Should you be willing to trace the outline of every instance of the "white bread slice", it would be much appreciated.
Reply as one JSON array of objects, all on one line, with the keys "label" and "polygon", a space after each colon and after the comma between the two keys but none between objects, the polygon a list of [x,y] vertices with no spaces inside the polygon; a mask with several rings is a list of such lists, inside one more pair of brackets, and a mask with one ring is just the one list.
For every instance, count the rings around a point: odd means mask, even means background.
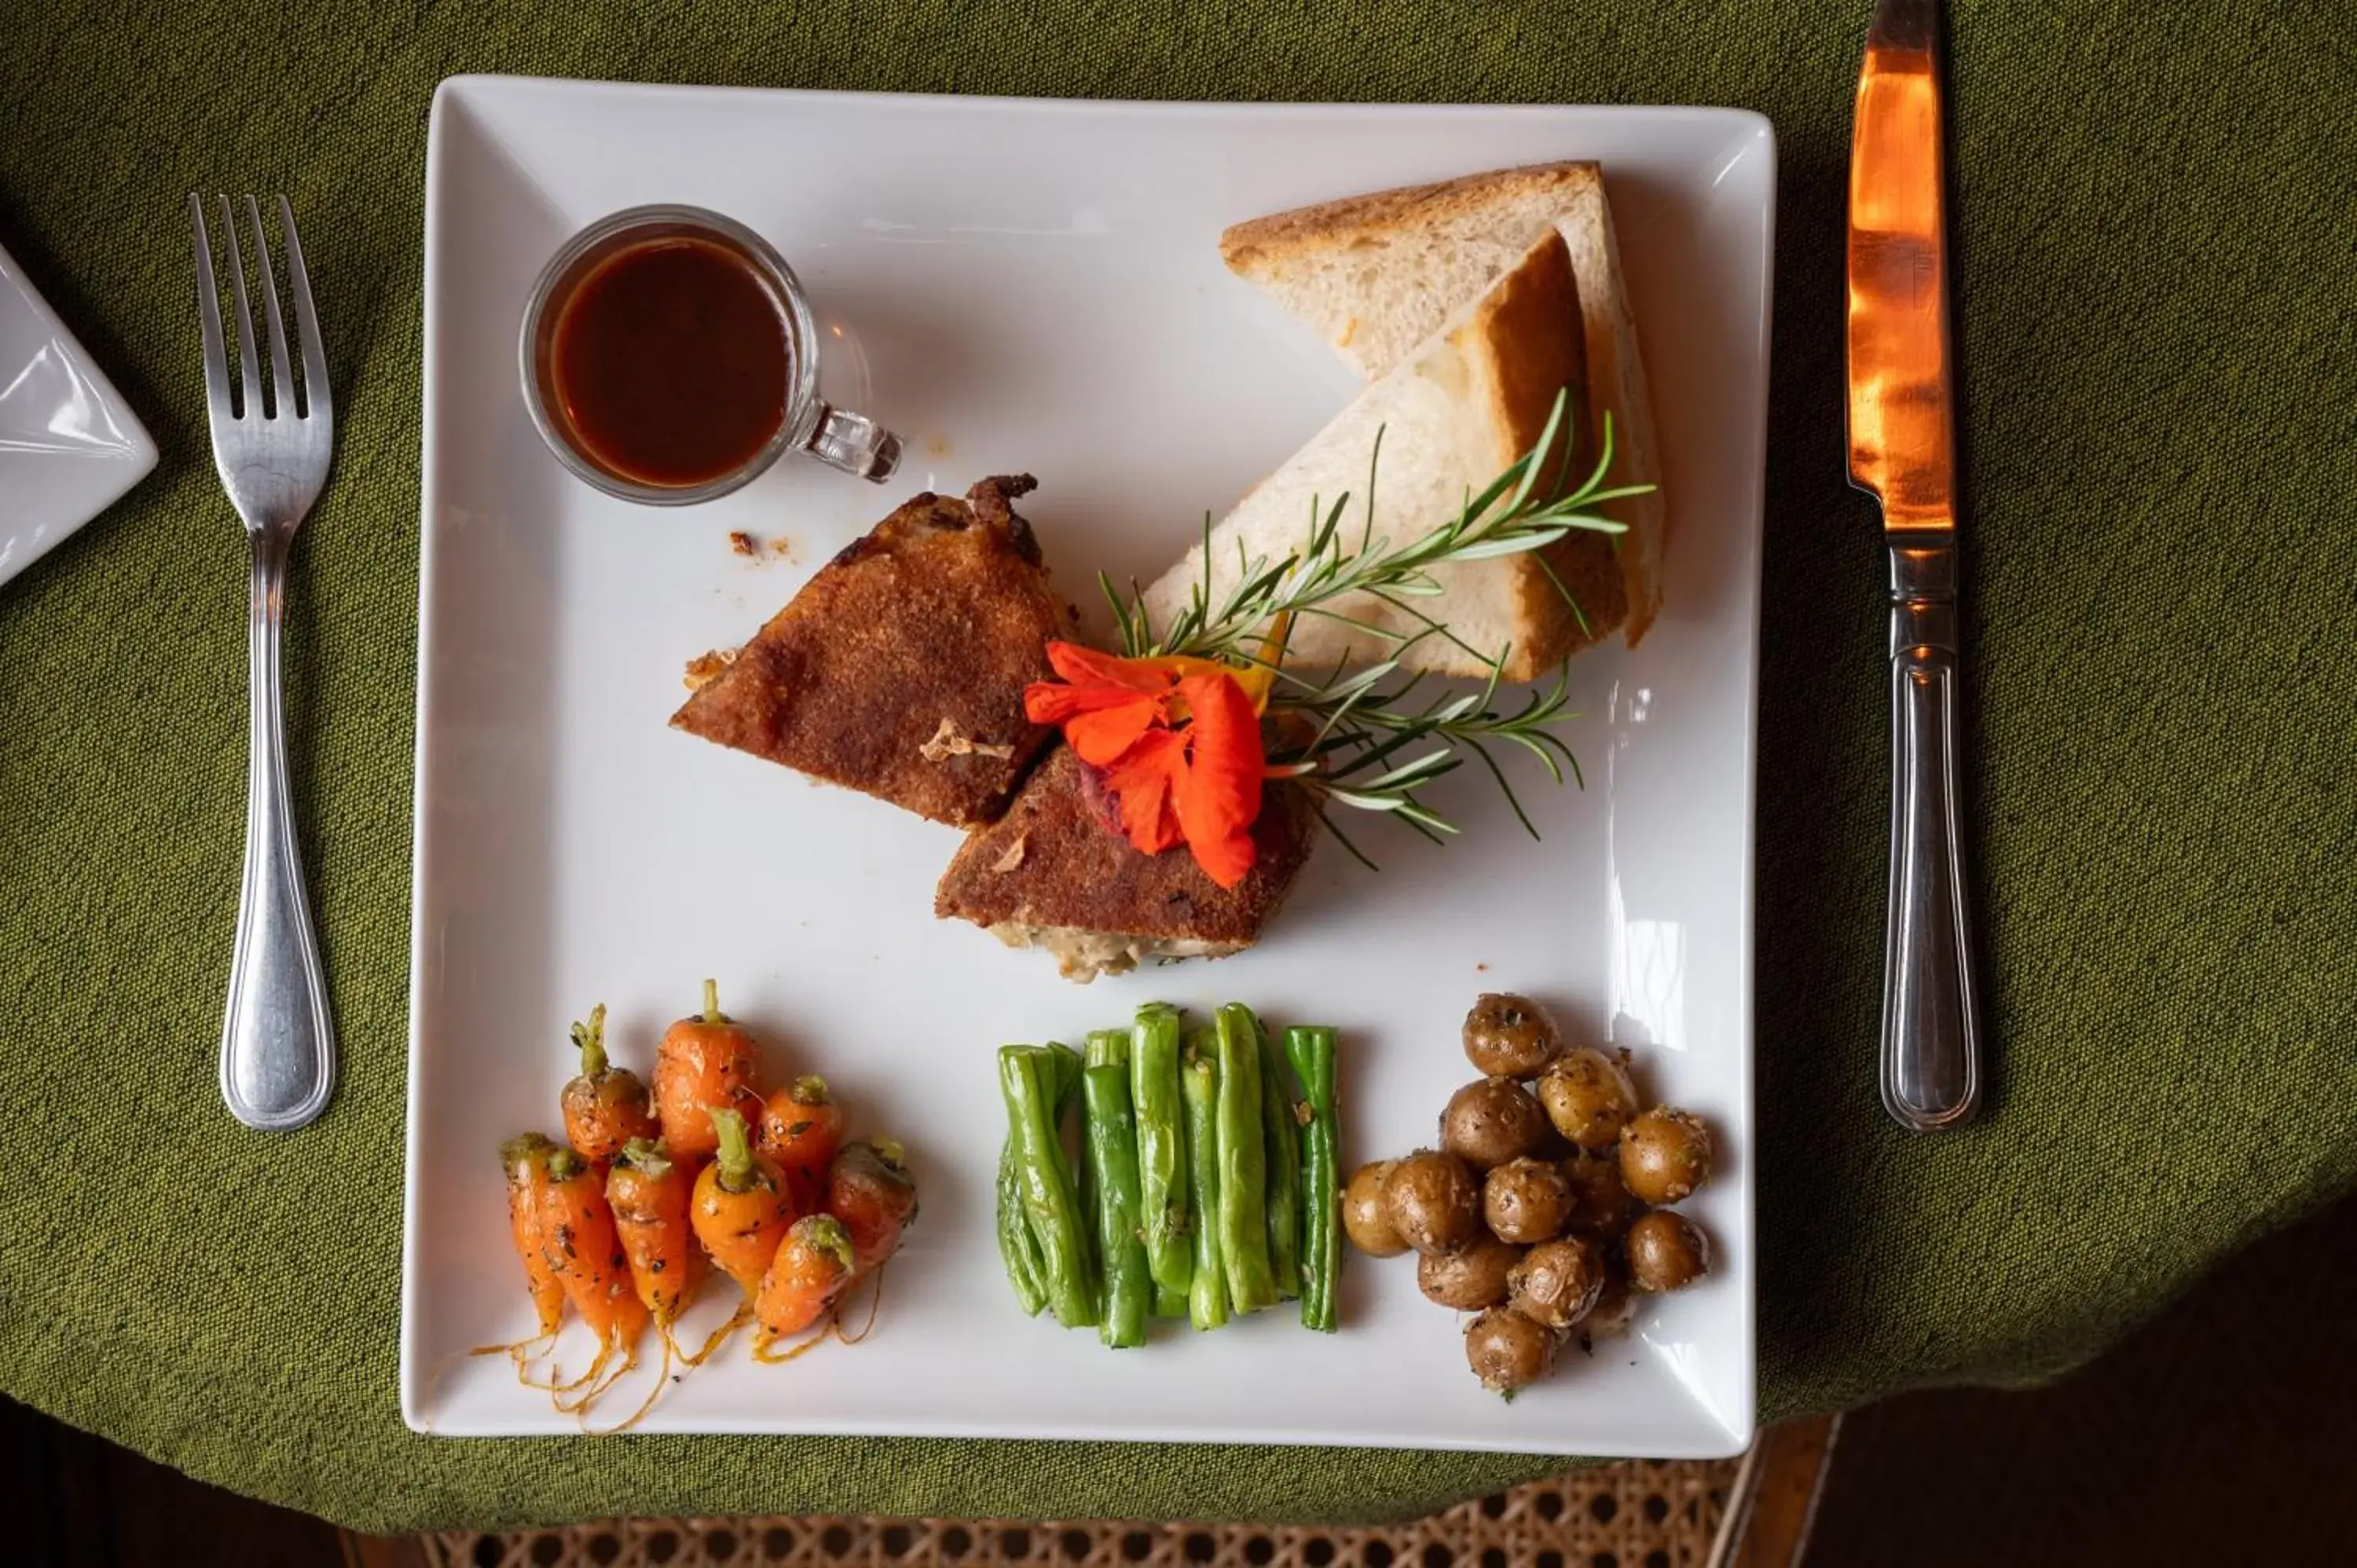
[{"label": "white bread slice", "polygon": [[[1586,388],[1581,311],[1566,244],[1551,227],[1516,263],[1488,285],[1240,502],[1211,533],[1211,601],[1216,605],[1241,575],[1243,558],[1275,563],[1302,546],[1314,517],[1349,493],[1342,535],[1351,540],[1362,527],[1371,457],[1381,432],[1381,462],[1374,479],[1375,534],[1401,546],[1444,524],[1539,440],[1560,393],[1571,392],[1569,473],[1583,477],[1595,459],[1578,408]],[[1408,636],[1424,628],[1418,614],[1441,622],[1481,658],[1441,637],[1426,637],[1401,654],[1403,667],[1449,675],[1485,675],[1488,659],[1505,653],[1504,678],[1525,682],[1620,626],[1626,613],[1623,578],[1609,536],[1577,529],[1541,552],[1450,564],[1434,570],[1443,594],[1401,601],[1409,610],[1363,595],[1335,601],[1333,612]],[[1303,617],[1293,625],[1286,658],[1308,668],[1392,658],[1396,645],[1326,617]],[[1146,593],[1154,625],[1167,628],[1203,576],[1205,546],[1200,542]]]},{"label": "white bread slice", "polygon": [[1561,232],[1569,247],[1585,319],[1589,407],[1613,413],[1616,484],[1653,484],[1653,494],[1610,503],[1609,515],[1631,525],[1620,546],[1630,611],[1622,631],[1633,647],[1658,612],[1667,517],[1652,406],[1602,173],[1594,163],[1576,162],[1508,169],[1320,204],[1237,224],[1222,237],[1226,263],[1327,338],[1346,360],[1371,380],[1383,375],[1465,301],[1483,290],[1551,227]]}]

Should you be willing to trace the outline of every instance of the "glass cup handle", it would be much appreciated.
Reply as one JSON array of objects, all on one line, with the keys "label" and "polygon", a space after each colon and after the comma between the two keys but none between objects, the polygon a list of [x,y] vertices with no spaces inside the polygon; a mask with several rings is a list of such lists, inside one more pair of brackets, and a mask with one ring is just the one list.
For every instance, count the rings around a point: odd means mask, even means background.
[{"label": "glass cup handle", "polygon": [[803,445],[807,453],[842,470],[880,484],[897,469],[901,452],[901,439],[866,416],[822,403],[813,432]]}]

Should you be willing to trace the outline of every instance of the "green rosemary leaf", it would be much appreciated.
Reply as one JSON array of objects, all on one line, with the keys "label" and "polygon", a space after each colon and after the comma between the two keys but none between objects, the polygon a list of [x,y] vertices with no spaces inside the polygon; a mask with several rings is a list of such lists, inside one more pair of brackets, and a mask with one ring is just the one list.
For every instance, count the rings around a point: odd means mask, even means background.
[{"label": "green rosemary leaf", "polygon": [[1502,732],[1501,738],[1529,750],[1547,770],[1554,782],[1559,786],[1564,782],[1564,773],[1553,752],[1537,736],[1514,730]]},{"label": "green rosemary leaf", "polygon": [[1506,799],[1516,818],[1529,837],[1535,841],[1542,837],[1526,812],[1511,783],[1488,749],[1477,740],[1469,740],[1465,744],[1489,771]]},{"label": "green rosemary leaf", "polygon": [[1399,812],[1410,805],[1405,797],[1365,793],[1329,783],[1325,788],[1329,799],[1361,809],[1385,812]]},{"label": "green rosemary leaf", "polygon": [[[1573,529],[1573,524],[1566,523],[1491,539],[1464,547],[1452,554],[1452,561],[1463,562],[1497,558],[1542,549],[1567,535]],[[1616,524],[1611,531],[1618,532],[1620,526]]]},{"label": "green rosemary leaf", "polygon": [[1419,832],[1437,844],[1445,843],[1440,834],[1457,835],[1461,830],[1446,818],[1409,798],[1394,815],[1408,826]]},{"label": "green rosemary leaf", "polygon": [[1371,871],[1380,871],[1380,866],[1361,851],[1334,821],[1331,815],[1321,805],[1318,811],[1319,820],[1328,832],[1361,865]]},{"label": "green rosemary leaf", "polygon": [[1522,464],[1523,470],[1508,508],[1509,514],[1523,510],[1536,481],[1544,456],[1550,448],[1562,427],[1568,403],[1570,388],[1566,387],[1558,393],[1541,434]]}]

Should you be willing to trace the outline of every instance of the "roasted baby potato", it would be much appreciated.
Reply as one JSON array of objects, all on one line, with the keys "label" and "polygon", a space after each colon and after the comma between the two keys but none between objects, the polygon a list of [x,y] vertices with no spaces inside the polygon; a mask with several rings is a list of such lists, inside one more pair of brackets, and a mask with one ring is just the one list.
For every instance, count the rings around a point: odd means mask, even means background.
[{"label": "roasted baby potato", "polygon": [[1395,1162],[1383,1180],[1383,1206],[1398,1236],[1421,1254],[1448,1253],[1464,1250],[1480,1238],[1480,1183],[1464,1162],[1452,1154],[1424,1149]]},{"label": "roasted baby potato", "polygon": [[1583,1150],[1597,1154],[1611,1149],[1639,1109],[1634,1088],[1620,1058],[1592,1047],[1578,1047],[1559,1057],[1538,1080],[1535,1092],[1553,1125],[1563,1137]]},{"label": "roasted baby potato", "polygon": [[1442,1113],[1439,1125],[1441,1146],[1481,1172],[1535,1152],[1544,1144],[1549,1129],[1544,1112],[1527,1090],[1511,1079],[1494,1076],[1464,1086],[1452,1096]]},{"label": "roasted baby potato", "polygon": [[1398,1162],[1388,1160],[1367,1163],[1352,1175],[1341,1197],[1342,1225],[1352,1244],[1367,1255],[1381,1258],[1394,1257],[1409,1250],[1408,1244],[1393,1223],[1383,1197],[1383,1183]]},{"label": "roasted baby potato", "polygon": [[1646,1205],[1674,1205],[1706,1184],[1711,1172],[1712,1148],[1707,1129],[1698,1118],[1680,1109],[1663,1106],[1645,1112],[1631,1121],[1620,1137],[1619,1164],[1622,1180],[1631,1194]]},{"label": "roasted baby potato", "polygon": [[1560,1034],[1552,1017],[1535,1002],[1515,993],[1485,993],[1480,996],[1464,1021],[1462,1036],[1465,1052],[1477,1069],[1489,1077],[1528,1078],[1540,1073],[1563,1047]]},{"label": "roasted baby potato", "polygon": [[1667,1210],[1655,1210],[1644,1215],[1631,1226],[1625,1241],[1630,1283],[1638,1291],[1653,1294],[1677,1290],[1704,1276],[1709,1270],[1709,1248],[1706,1236],[1682,1215]]},{"label": "roasted baby potato", "polygon": [[1465,1340],[1469,1364],[1485,1387],[1509,1397],[1545,1376],[1552,1368],[1562,1337],[1520,1313],[1502,1307],[1491,1307],[1468,1325]]},{"label": "roasted baby potato", "polygon": [[1437,1304],[1462,1311],[1478,1311],[1506,1300],[1509,1273],[1523,1258],[1523,1249],[1485,1235],[1462,1251],[1450,1254],[1431,1254],[1419,1257],[1417,1267],[1418,1285],[1426,1296]]},{"label": "roasted baby potato", "polygon": [[1484,1219],[1491,1232],[1501,1240],[1526,1245],[1552,1240],[1568,1225],[1576,1205],[1568,1179],[1557,1163],[1525,1156],[1491,1169],[1484,1184]]},{"label": "roasted baby potato", "polygon": [[1604,1257],[1597,1244],[1586,1238],[1573,1235],[1531,1248],[1509,1276],[1509,1298],[1513,1310],[1553,1330],[1566,1330],[1579,1322],[1593,1307],[1601,1292],[1605,1277]]}]

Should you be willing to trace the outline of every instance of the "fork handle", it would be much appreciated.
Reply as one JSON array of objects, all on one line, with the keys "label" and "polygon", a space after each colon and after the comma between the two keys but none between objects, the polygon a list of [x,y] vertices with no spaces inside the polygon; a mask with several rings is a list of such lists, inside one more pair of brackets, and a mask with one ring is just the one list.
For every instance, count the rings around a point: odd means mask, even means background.
[{"label": "fork handle", "polygon": [[1892,545],[1891,705],[1893,756],[1890,858],[1880,1055],[1882,1100],[1890,1116],[1913,1132],[1934,1132],[1963,1125],[1975,1116],[1981,1097],[1981,1042],[1957,786],[1958,628],[1953,546]]},{"label": "fork handle", "polygon": [[289,534],[264,528],[251,532],[249,791],[242,886],[221,1048],[221,1078],[223,1099],[239,1122],[261,1130],[288,1130],[307,1124],[322,1112],[335,1086],[336,1055],[327,991],[309,910],[290,800],[281,694],[280,633]]}]

